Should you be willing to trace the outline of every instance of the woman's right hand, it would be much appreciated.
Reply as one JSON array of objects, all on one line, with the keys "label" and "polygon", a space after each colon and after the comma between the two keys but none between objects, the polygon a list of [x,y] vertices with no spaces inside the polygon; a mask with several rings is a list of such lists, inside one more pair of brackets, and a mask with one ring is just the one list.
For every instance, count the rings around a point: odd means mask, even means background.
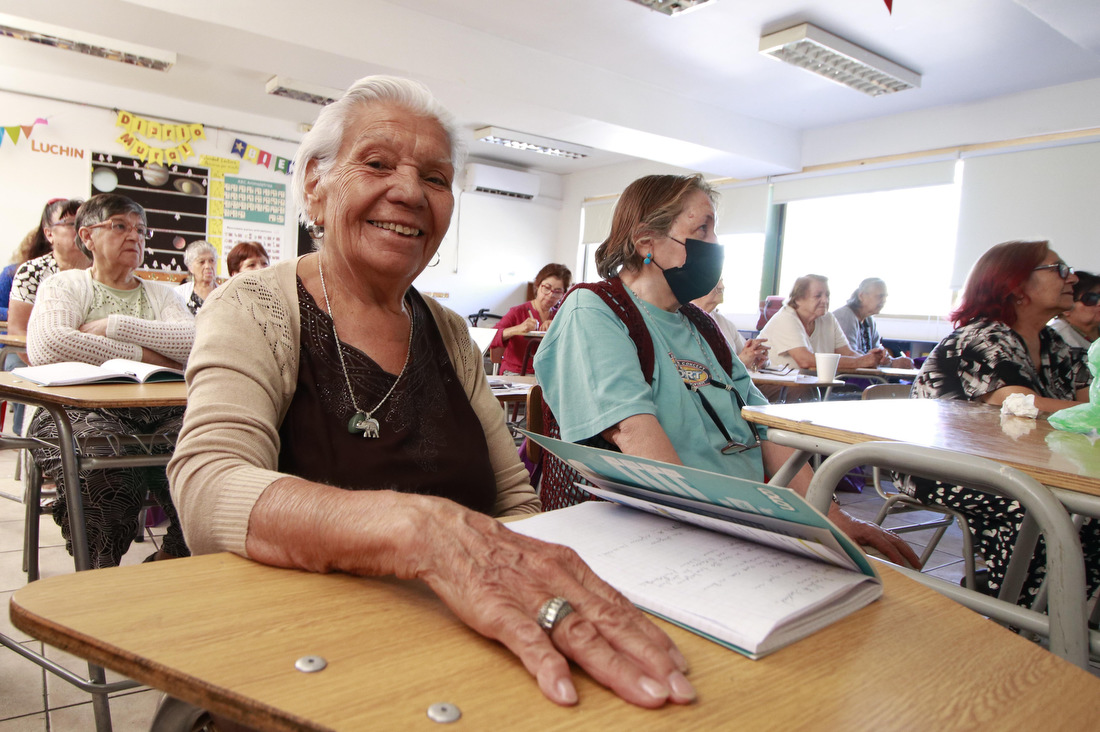
[{"label": "woman's right hand", "polygon": [[[578,702],[569,667],[570,659],[624,700],[651,709],[667,703],[691,703],[696,693],[684,675],[688,664],[671,640],[618,592],[597,577],[571,549],[529,538],[511,531],[493,519],[469,511],[453,503],[436,501],[445,504],[424,515],[430,525],[417,532],[405,567],[398,568],[397,576],[421,578],[470,628],[505,645],[520,659],[548,699],[565,706]],[[575,609],[549,635],[535,622],[539,609],[549,598],[564,596]]]},{"label": "woman's right hand", "polygon": [[525,334],[531,331],[539,330],[539,323],[532,317],[528,316],[523,322],[504,330],[502,337],[506,340],[512,337]]}]

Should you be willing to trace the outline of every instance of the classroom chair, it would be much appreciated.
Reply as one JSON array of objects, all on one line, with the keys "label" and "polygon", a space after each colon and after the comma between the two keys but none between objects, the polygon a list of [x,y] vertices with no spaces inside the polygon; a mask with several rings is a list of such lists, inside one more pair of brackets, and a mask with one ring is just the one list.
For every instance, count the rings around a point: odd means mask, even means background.
[{"label": "classroom chair", "polygon": [[[806,494],[807,500],[823,513],[828,510],[836,485],[853,466],[870,464],[928,478],[972,486],[1019,502],[1028,512],[999,597],[995,598],[935,577],[902,567],[898,571],[983,615],[1009,626],[1048,638],[1050,651],[1083,669],[1088,669],[1090,645],[1100,644],[1100,633],[1089,634],[1086,615],[1086,581],[1083,555],[1075,526],[1065,508],[1046,487],[1020,471],[990,460],[947,450],[898,442],[872,441],[846,447],[830,456],[815,473]],[[1047,577],[1049,615],[1002,600],[1019,593],[1039,534],[1046,541]]]},{"label": "classroom chair", "polygon": [[[940,506],[928,506],[899,491],[890,491],[883,489],[881,467],[871,465],[871,483],[877,493],[885,502],[873,522],[881,526],[888,516],[921,511],[940,514],[943,518],[889,528],[897,534],[936,529],[920,557],[922,564],[926,564],[950,525],[957,522],[962,532],[963,544],[962,554],[965,564],[965,580],[967,589],[975,589],[975,556],[973,546],[973,538],[964,517],[951,509]],[[908,398],[911,386],[903,384],[875,384],[863,390],[862,399]],[[868,471],[864,465],[864,476]]]}]

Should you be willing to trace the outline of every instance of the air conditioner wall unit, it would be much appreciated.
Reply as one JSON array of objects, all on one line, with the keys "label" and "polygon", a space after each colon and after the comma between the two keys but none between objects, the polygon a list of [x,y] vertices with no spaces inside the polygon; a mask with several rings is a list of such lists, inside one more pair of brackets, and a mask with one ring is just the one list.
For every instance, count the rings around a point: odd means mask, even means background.
[{"label": "air conditioner wall unit", "polygon": [[466,168],[463,188],[464,192],[479,192],[526,200],[532,200],[538,195],[540,186],[540,177],[536,174],[477,163],[469,163]]}]

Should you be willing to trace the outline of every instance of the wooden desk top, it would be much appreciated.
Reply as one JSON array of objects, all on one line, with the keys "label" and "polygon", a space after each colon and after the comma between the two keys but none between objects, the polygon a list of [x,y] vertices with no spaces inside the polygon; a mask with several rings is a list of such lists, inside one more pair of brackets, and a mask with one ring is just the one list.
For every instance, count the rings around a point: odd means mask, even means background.
[{"label": "wooden desk top", "polygon": [[[8,346],[18,348],[26,348],[26,336],[3,333],[4,334],[0,334],[0,346]],[[2,327],[6,327],[6,323],[4,323]]]},{"label": "wooden desk top", "polygon": [[819,388],[841,386],[846,383],[841,380],[823,380],[814,375],[802,375],[795,371],[785,375],[780,375],[754,371],[750,371],[750,378],[755,385],[776,385],[789,387],[798,386],[805,386]]},{"label": "wooden desk top", "polygon": [[1001,418],[998,407],[957,400],[894,399],[884,400],[827,402],[746,407],[742,412],[746,419],[778,429],[849,444],[875,440],[895,440],[961,452],[997,461],[1023,471],[1045,485],[1100,496],[1100,442],[1093,446],[1085,436],[1055,430],[1041,412],[1038,419],[1011,417]]},{"label": "wooden desk top", "polygon": [[[756,662],[660,621],[690,661],[699,702],[650,712],[625,704],[575,669],[580,706],[565,709],[545,700],[523,667],[507,650],[467,629],[420,583],[274,569],[226,553],[51,577],[14,592],[9,609],[15,626],[34,636],[196,704],[266,730],[434,729],[425,714],[431,703],[448,702],[463,712],[457,729],[721,729],[735,724],[742,729],[1030,729],[1038,722],[1059,730],[1095,728],[1100,680],[884,566],[885,598],[818,633]],[[329,666],[309,675],[294,669],[295,660],[306,655],[321,655]]]},{"label": "wooden desk top", "polygon": [[187,391],[185,382],[164,382],[145,384],[114,383],[59,387],[45,387],[15,376],[10,372],[0,372],[0,398],[18,401],[52,404],[80,408],[114,408],[168,406],[186,406]]},{"label": "wooden desk top", "polygon": [[864,368],[858,368],[851,370],[842,370],[841,373],[850,374],[862,374],[892,378],[896,378],[915,379],[920,373],[920,369],[914,368],[910,368],[884,367]]}]

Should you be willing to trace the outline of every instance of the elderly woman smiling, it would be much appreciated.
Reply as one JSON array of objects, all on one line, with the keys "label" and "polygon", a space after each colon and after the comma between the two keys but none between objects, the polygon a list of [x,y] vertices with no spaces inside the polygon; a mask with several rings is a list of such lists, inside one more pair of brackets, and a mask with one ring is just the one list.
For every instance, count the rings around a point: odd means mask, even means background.
[{"label": "elderly woman smiling", "polygon": [[218,254],[212,245],[203,240],[196,240],[187,246],[184,255],[185,265],[190,273],[190,277],[188,281],[178,286],[177,290],[186,303],[189,310],[195,314],[210,294],[217,286],[217,268]]},{"label": "elderly woman smiling", "polygon": [[[79,246],[93,260],[90,270],[71,269],[54,275],[42,282],[29,324],[27,347],[33,366],[72,360],[98,364],[117,357],[178,368],[186,362],[194,339],[194,319],[170,286],[139,279],[133,274],[143,261],[147,229],[144,210],[129,198],[103,193],[88,200],[76,211],[75,224]],[[165,471],[160,467],[85,471],[81,488],[85,508],[92,567],[116,566],[138,530],[138,518],[146,491],[150,490],[171,521],[160,551],[152,557],[161,559],[188,555],[176,512],[171,503]],[[180,406],[136,409],[96,410],[67,409],[76,439],[86,436],[174,433],[180,428],[183,410]],[[32,452],[43,473],[57,481],[59,495],[69,488],[60,481],[60,456],[56,447],[43,447]],[[40,410],[29,425],[29,435],[56,441],[57,429],[52,416]],[[69,532],[65,502],[60,500],[53,515],[69,542]],[[140,446],[118,446],[119,453],[140,453]],[[113,454],[110,447],[102,447],[94,454]]]},{"label": "elderly woman smiling", "polygon": [[[546,696],[561,705],[578,701],[567,662],[570,658],[627,701],[649,707],[694,699],[684,659],[669,639],[615,591],[595,577],[571,551],[514,534],[491,517],[535,512],[540,509],[461,317],[418,294],[411,284],[434,256],[451,220],[459,134],[450,116],[419,83],[388,77],[367,77],[322,111],[295,159],[294,194],[320,251],[233,279],[215,291],[199,315],[196,350],[188,369],[189,403],[183,433],[169,471],[188,539],[197,553],[228,550],[274,566],[422,579],[472,629],[502,643],[518,656]],[[570,614],[559,597],[574,603]]]}]

